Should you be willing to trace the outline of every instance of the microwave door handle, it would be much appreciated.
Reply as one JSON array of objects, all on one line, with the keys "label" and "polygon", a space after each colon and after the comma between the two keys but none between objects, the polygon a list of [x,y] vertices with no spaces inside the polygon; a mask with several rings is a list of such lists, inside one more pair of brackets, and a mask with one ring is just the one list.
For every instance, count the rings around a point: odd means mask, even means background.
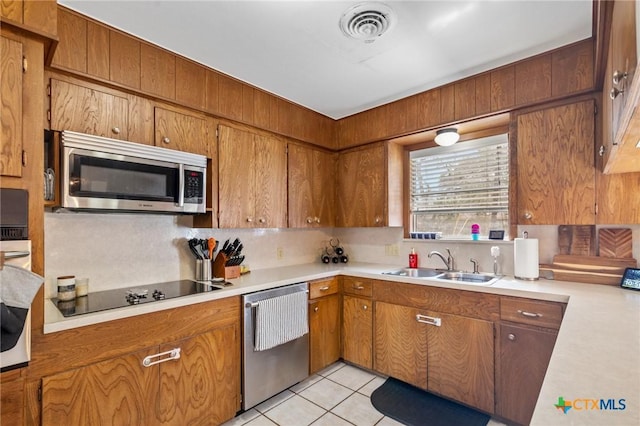
[{"label": "microwave door handle", "polygon": [[179,164],[179,178],[178,199],[178,204],[179,208],[184,206],[184,201],[185,181],[184,164]]}]

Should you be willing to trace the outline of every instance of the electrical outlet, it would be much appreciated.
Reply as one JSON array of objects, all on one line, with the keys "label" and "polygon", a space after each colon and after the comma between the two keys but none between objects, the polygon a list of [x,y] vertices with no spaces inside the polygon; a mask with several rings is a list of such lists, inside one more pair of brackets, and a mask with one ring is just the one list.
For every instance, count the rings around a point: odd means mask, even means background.
[{"label": "electrical outlet", "polygon": [[398,245],[396,244],[389,244],[385,245],[385,255],[388,256],[399,256],[399,252]]},{"label": "electrical outlet", "polygon": [[284,251],[282,247],[277,247],[276,252],[276,256],[278,260],[282,260],[284,256]]}]

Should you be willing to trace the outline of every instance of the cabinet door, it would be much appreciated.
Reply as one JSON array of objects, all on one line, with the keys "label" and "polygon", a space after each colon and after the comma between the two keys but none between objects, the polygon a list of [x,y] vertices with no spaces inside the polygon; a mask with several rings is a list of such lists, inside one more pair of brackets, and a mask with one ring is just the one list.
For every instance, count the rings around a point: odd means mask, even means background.
[{"label": "cabinet door", "polygon": [[631,188],[640,188],[640,172],[625,173],[617,174],[603,174],[598,171],[597,184],[598,210],[597,215],[597,224],[609,225],[618,224],[636,224],[640,223],[640,197],[634,195],[630,196]]},{"label": "cabinet door", "polygon": [[25,416],[25,379],[21,376],[14,379],[11,374],[18,374],[13,371],[2,373],[0,392],[1,396],[0,401],[0,424],[9,425],[23,425]]},{"label": "cabinet door", "polygon": [[332,364],[340,358],[340,313],[339,294],[329,296],[309,301],[310,355],[310,369],[309,373],[312,374]]},{"label": "cabinet door", "polygon": [[22,165],[23,111],[22,104],[23,68],[22,64],[23,58],[23,47],[21,43],[1,36],[1,43],[0,50],[2,54],[0,58],[0,100],[1,108],[0,115],[1,121],[0,144],[0,175],[22,177]]},{"label": "cabinet door", "polygon": [[[285,143],[279,139],[258,134],[253,135],[255,148],[255,176],[251,187],[255,192],[255,215],[254,226],[261,228],[283,228],[287,226],[287,156]],[[247,167],[242,162],[242,157],[238,157],[238,167]]]},{"label": "cabinet door", "polygon": [[336,168],[336,154],[318,150],[314,150],[313,155],[313,172],[312,191],[314,211],[314,218],[316,218],[316,225],[323,227],[331,227],[335,226]]},{"label": "cabinet door", "polygon": [[[619,82],[612,86],[620,91],[612,102],[612,125],[615,136],[619,125],[619,121],[628,98],[628,90],[632,81],[637,62],[636,37],[636,2],[630,1],[614,1],[609,56],[611,57],[612,67],[609,74],[605,74],[605,79],[613,80],[615,72],[619,75]],[[602,94],[609,97],[609,92]],[[625,73],[627,77],[622,77]]]},{"label": "cabinet door", "polygon": [[428,389],[434,392],[488,412],[494,412],[494,337],[493,322],[453,315],[430,312],[420,312],[424,315],[441,320],[440,326],[428,325]]},{"label": "cabinet door", "polygon": [[376,302],[375,313],[375,334],[374,369],[381,373],[398,379],[423,389],[427,389],[427,374],[428,368],[427,345],[427,332],[429,325],[417,321],[418,310],[414,308],[401,306],[382,302]]},{"label": "cabinet door", "polygon": [[383,143],[362,149],[339,154],[337,176],[338,183],[337,204],[338,208],[337,225],[345,227],[362,227],[383,226],[387,223],[384,217],[386,204],[386,184],[385,150]]},{"label": "cabinet door", "polygon": [[370,369],[373,367],[372,356],[372,303],[370,299],[364,299],[348,296],[343,296],[343,315],[342,338],[342,345],[343,351],[342,356],[344,360],[361,366]]},{"label": "cabinet door", "polygon": [[191,115],[181,113],[160,108],[155,108],[155,145],[166,148],[208,156],[208,150],[206,136],[206,124],[205,119]]},{"label": "cabinet door", "polygon": [[497,390],[496,413],[505,418],[521,424],[529,424],[532,416],[556,339],[556,331],[502,324],[499,328],[499,338],[500,364],[496,375],[497,381]]},{"label": "cabinet door", "polygon": [[295,144],[289,144],[288,149],[288,226],[292,228],[311,227],[314,223],[314,218],[315,214],[313,202],[314,198],[313,190],[314,190],[313,174],[314,156],[314,150]]},{"label": "cabinet door", "polygon": [[159,365],[144,367],[141,362],[146,356],[156,354],[157,348],[135,353],[104,361],[84,367],[56,374],[42,379],[42,425],[78,425],[82,424],[101,425],[153,425],[158,424],[156,413],[159,391]]},{"label": "cabinet door", "polygon": [[240,365],[240,345],[237,325],[230,325],[169,345],[161,346],[160,352],[170,351],[178,346],[181,350],[181,358],[160,364],[160,387],[161,391],[158,416],[161,422],[167,424],[198,424],[206,420],[207,424],[220,424],[234,417],[239,407]]},{"label": "cabinet door", "polygon": [[62,81],[51,79],[51,130],[68,130],[100,136],[124,140],[128,140],[128,99]]},{"label": "cabinet door", "polygon": [[223,228],[240,228],[253,227],[255,204],[253,182],[255,181],[254,148],[253,134],[225,126],[219,126],[218,154],[219,158],[219,226]]},{"label": "cabinet door", "polygon": [[517,119],[517,150],[518,224],[595,224],[595,178],[594,155],[594,103],[590,100],[583,102],[551,108],[519,115]]}]

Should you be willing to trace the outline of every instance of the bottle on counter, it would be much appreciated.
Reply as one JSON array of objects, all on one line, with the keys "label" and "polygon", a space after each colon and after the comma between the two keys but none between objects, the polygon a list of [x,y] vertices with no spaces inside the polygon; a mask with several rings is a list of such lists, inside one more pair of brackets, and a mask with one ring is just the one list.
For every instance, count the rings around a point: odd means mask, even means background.
[{"label": "bottle on counter", "polygon": [[480,229],[480,225],[478,224],[473,224],[471,227],[472,240],[479,240]]},{"label": "bottle on counter", "polygon": [[413,249],[412,247],[411,252],[409,255],[409,268],[418,268],[418,254],[416,253],[414,247]]}]

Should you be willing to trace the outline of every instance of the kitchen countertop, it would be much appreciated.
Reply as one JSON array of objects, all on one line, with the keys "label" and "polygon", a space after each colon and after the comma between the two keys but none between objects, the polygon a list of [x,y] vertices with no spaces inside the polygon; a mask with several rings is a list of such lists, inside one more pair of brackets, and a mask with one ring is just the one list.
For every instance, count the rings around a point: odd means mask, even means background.
[{"label": "kitchen countertop", "polygon": [[[68,318],[63,317],[50,300],[45,300],[45,334],[99,323],[267,289],[293,283],[326,278],[341,274],[367,278],[513,296],[568,303],[531,424],[536,425],[640,425],[640,365],[638,358],[640,351],[640,291],[625,290],[618,287],[548,280],[526,281],[505,277],[490,286],[446,282],[417,278],[383,275],[382,272],[401,268],[396,265],[384,265],[359,263],[337,265],[309,264],[257,270],[229,282],[233,284],[221,290]],[[567,413],[555,407],[559,397],[574,403]],[[600,407],[600,399],[606,404]]]}]

